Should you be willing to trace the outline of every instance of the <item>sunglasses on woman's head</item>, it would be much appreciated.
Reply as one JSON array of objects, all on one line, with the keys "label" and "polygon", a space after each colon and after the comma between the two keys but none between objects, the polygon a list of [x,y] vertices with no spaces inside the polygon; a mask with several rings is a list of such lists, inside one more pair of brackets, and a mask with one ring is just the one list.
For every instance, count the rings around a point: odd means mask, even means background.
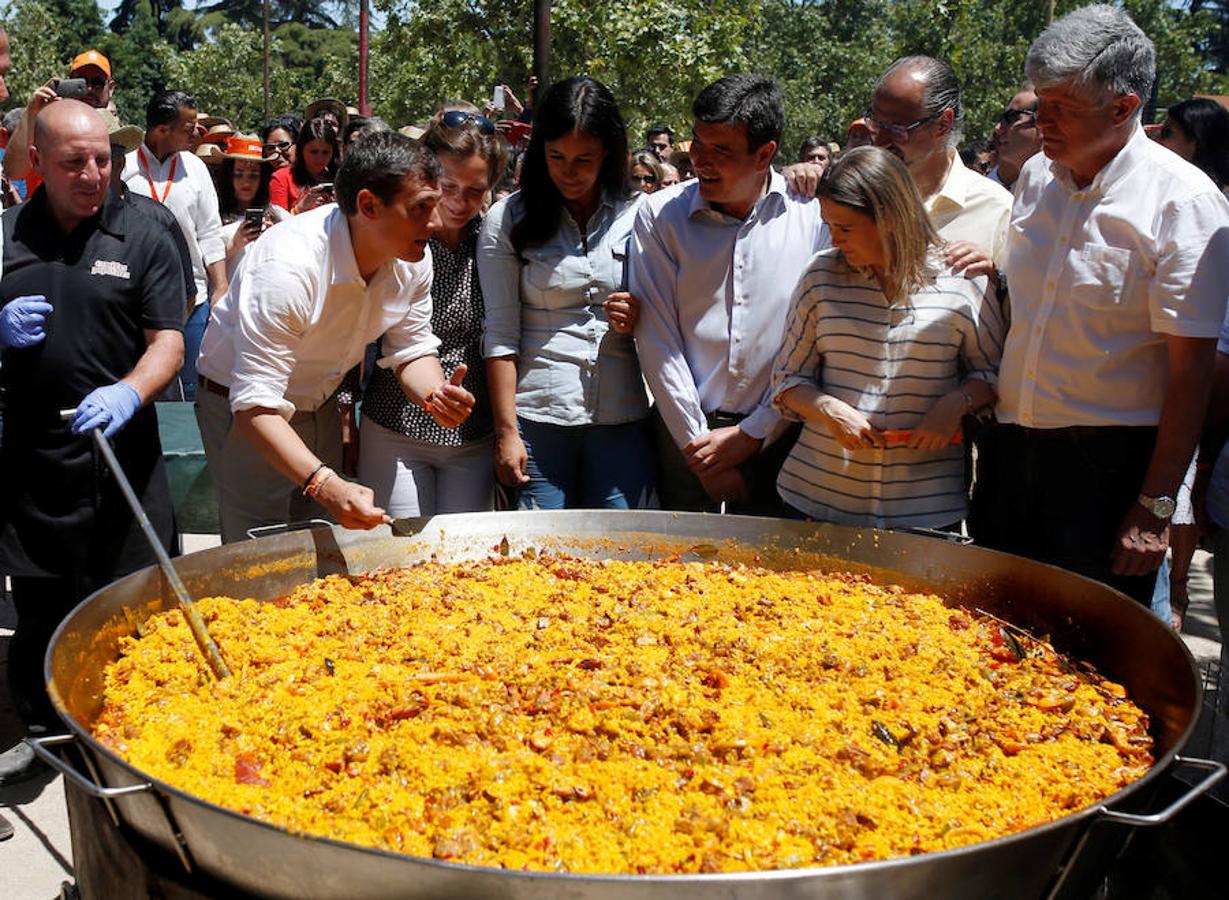
[{"label": "sunglasses on woman's head", "polygon": [[470,122],[474,123],[481,134],[488,136],[494,135],[496,131],[494,123],[487,117],[458,110],[451,110],[442,115],[441,122],[444,127],[451,128],[459,128]]}]

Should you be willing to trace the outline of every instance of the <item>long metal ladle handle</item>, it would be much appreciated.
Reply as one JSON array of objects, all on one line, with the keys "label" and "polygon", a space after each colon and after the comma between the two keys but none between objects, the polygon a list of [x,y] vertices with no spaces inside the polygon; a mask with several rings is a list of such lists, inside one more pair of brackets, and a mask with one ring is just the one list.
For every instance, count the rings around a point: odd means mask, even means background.
[{"label": "long metal ladle handle", "polygon": [[[176,596],[195,640],[217,678],[222,679],[230,676],[230,671],[208,631],[171,560],[155,531],[114,452],[112,446],[101,428],[93,428],[92,432],[95,442],[112,472],[124,496],[153,551],[162,570]],[[77,414],[75,410],[61,410],[61,418],[67,421]]]}]

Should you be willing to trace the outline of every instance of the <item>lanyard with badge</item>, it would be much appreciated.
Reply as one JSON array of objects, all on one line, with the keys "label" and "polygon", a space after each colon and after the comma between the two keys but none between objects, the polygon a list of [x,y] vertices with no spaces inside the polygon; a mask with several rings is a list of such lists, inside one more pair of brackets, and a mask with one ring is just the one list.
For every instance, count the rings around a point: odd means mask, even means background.
[{"label": "lanyard with badge", "polygon": [[142,148],[138,147],[137,152],[140,161],[144,168],[151,192],[152,199],[164,205],[172,187],[178,162],[178,153],[173,157],[168,176],[162,196],[158,196],[157,188],[152,178],[151,169]]}]

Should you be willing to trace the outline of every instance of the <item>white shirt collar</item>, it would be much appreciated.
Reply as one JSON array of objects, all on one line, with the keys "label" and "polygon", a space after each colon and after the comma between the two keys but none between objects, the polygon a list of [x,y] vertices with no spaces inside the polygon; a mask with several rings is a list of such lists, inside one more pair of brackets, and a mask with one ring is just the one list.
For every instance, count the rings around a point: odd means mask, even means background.
[{"label": "white shirt collar", "polygon": [[1141,161],[1140,149],[1144,142],[1150,140],[1145,134],[1141,125],[1136,121],[1133,132],[1123,147],[1094,177],[1090,184],[1082,189],[1076,185],[1069,169],[1056,161],[1051,160],[1049,164],[1051,171],[1058,182],[1071,192],[1082,192],[1088,194],[1100,194],[1127,176]]}]

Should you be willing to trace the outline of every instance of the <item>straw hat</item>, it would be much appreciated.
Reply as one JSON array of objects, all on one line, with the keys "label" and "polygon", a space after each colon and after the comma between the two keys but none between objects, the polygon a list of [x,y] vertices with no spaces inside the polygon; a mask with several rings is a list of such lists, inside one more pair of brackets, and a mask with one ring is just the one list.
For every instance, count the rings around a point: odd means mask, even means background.
[{"label": "straw hat", "polygon": [[216,126],[223,125],[228,127],[232,134],[235,130],[233,124],[230,120],[224,117],[198,112],[197,117],[197,124],[206,129],[211,130]]},{"label": "straw hat", "polygon": [[109,143],[123,147],[128,153],[138,148],[144,140],[144,130],[134,125],[123,125],[117,115],[105,109],[96,109],[97,113],[102,120],[108,132]]},{"label": "straw hat", "polygon": [[346,106],[340,101],[334,98],[319,98],[308,105],[305,111],[304,122],[308,121],[326,112],[332,113],[336,118],[339,124],[339,132],[344,133],[349,120],[349,116]]},{"label": "straw hat", "polygon": [[232,136],[236,134],[236,131],[230,123],[226,122],[209,126],[201,140],[202,144],[206,143],[219,145],[223,145]]},{"label": "straw hat", "polygon": [[277,159],[276,155],[263,155],[263,145],[259,137],[252,135],[233,135],[227,139],[223,146],[219,148],[219,161],[225,159],[246,160],[264,163],[270,163]]}]

